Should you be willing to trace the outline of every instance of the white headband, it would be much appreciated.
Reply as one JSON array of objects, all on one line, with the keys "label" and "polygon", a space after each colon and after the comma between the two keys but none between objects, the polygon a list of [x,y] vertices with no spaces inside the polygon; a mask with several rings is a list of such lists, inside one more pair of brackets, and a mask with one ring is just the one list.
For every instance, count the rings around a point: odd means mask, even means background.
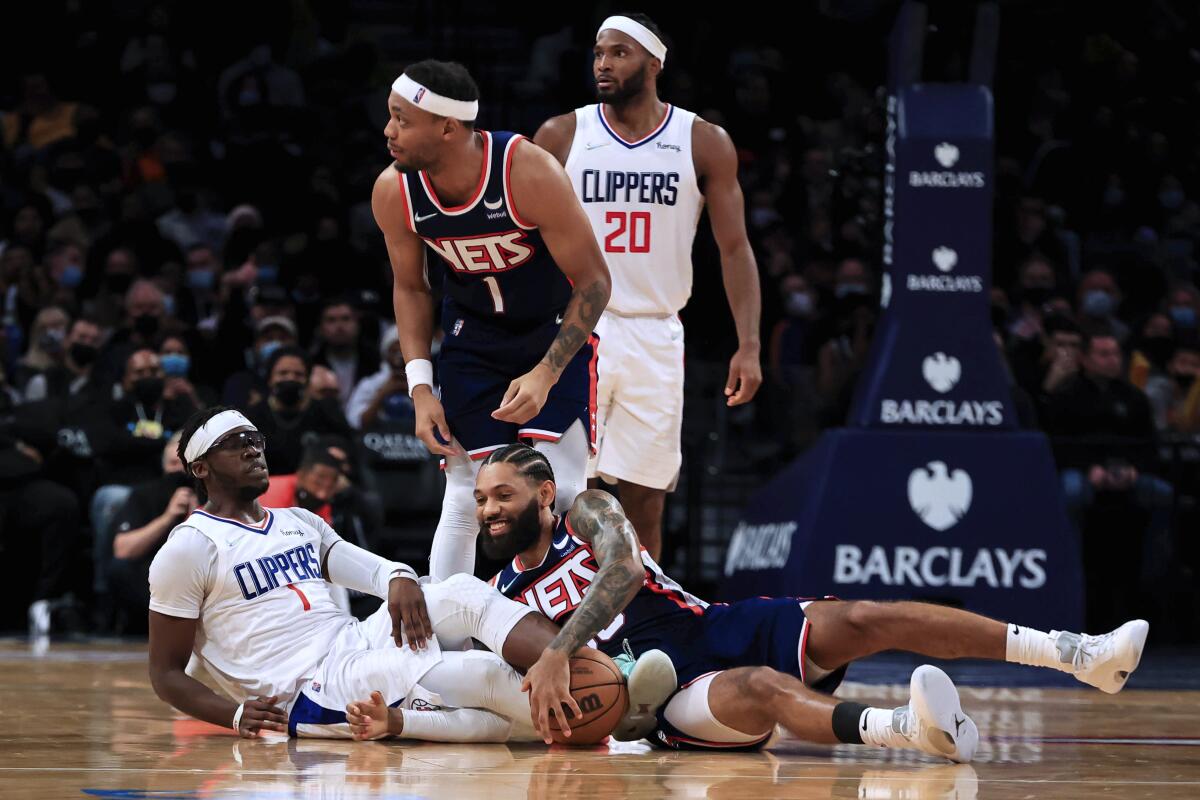
[{"label": "white headband", "polygon": [[625,33],[639,43],[655,57],[659,59],[665,67],[667,48],[660,38],[642,24],[628,17],[618,15],[608,17],[600,26],[597,32],[597,40],[604,29],[613,29]]},{"label": "white headband", "polygon": [[405,99],[424,110],[436,115],[466,121],[475,121],[478,115],[479,101],[467,101],[455,100],[435,93],[403,73],[392,85],[392,90]]},{"label": "white headband", "polygon": [[258,430],[241,412],[234,410],[227,410],[212,417],[193,434],[189,441],[184,454],[185,461],[189,464],[206,453],[216,441],[233,429],[244,426],[248,426],[254,430]]}]

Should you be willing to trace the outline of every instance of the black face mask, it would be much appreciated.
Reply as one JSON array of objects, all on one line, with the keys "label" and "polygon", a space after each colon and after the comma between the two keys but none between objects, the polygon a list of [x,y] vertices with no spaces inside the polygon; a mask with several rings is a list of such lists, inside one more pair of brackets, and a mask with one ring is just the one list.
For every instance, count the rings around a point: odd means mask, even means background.
[{"label": "black face mask", "polygon": [[305,384],[299,381],[281,381],[273,386],[272,391],[278,402],[285,406],[292,407],[296,406],[300,403]]},{"label": "black face mask", "polygon": [[74,364],[80,367],[87,367],[95,361],[98,355],[98,348],[91,345],[77,343],[71,345],[69,349],[69,354],[71,359]]},{"label": "black face mask", "polygon": [[133,323],[134,330],[141,336],[146,339],[150,339],[158,332],[160,323],[158,317],[151,314],[143,314],[134,318]]},{"label": "black face mask", "polygon": [[1196,376],[1192,374],[1174,374],[1172,377],[1182,391],[1186,392],[1190,390],[1195,381]]},{"label": "black face mask", "polygon": [[315,512],[327,503],[306,490],[297,487],[295,494],[296,503],[300,507],[311,512]]},{"label": "black face mask", "polygon": [[144,405],[155,405],[162,397],[164,386],[164,380],[161,378],[144,378],[138,380],[133,384],[132,392],[136,400]]}]

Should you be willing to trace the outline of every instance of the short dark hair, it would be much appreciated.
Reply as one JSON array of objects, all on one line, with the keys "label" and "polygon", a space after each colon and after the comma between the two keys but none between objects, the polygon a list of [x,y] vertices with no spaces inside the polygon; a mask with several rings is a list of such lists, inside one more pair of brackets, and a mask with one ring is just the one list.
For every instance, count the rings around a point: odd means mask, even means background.
[{"label": "short dark hair", "polygon": [[540,483],[547,480],[553,483],[555,479],[553,470],[547,458],[543,453],[528,445],[520,443],[515,443],[503,447],[489,454],[482,463],[481,467],[496,463],[510,463],[517,469],[520,474],[533,483]]},{"label": "short dark hair", "polygon": [[[404,71],[406,75],[432,92],[450,99],[467,102],[478,101],[480,97],[478,86],[465,66],[457,62],[443,61],[428,59],[407,66]],[[467,127],[474,127],[474,121],[459,121]]]},{"label": "short dark hair", "polygon": [[306,353],[298,347],[292,346],[284,346],[276,349],[267,360],[265,367],[265,377],[268,381],[279,360],[288,357],[293,357],[298,358],[303,362],[306,373],[311,375],[312,367],[312,362]]},{"label": "short dark hair", "polygon": [[307,447],[303,452],[302,457],[296,471],[301,472],[306,471],[317,464],[327,466],[340,473],[341,469],[341,462],[331,454],[326,446],[315,444]]},{"label": "short dark hair", "polygon": [[207,503],[208,496],[203,481],[192,473],[189,463],[185,455],[186,450],[190,440],[201,427],[218,414],[231,410],[238,410],[228,406],[214,406],[194,413],[187,419],[180,431],[180,438],[177,448],[177,454],[183,465],[184,472],[192,481],[200,503]]},{"label": "short dark hair", "polygon": [[1051,335],[1055,333],[1068,333],[1081,334],[1082,331],[1079,325],[1071,318],[1061,313],[1054,313],[1045,317],[1043,321],[1043,330],[1047,335]]}]

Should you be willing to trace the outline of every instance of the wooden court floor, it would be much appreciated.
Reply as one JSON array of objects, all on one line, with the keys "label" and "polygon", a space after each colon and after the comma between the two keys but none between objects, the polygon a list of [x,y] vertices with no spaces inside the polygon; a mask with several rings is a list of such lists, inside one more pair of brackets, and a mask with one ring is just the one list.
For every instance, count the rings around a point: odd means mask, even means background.
[{"label": "wooden court floor", "polygon": [[[975,764],[957,766],[909,753],[864,748],[811,746],[784,738],[760,754],[708,754],[665,752],[640,744],[588,749],[549,749],[533,746],[358,743],[278,738],[239,741],[231,733],[179,717],[154,697],[146,674],[144,646],[126,644],[56,645],[39,654],[22,642],[0,642],[0,798],[446,798],[858,798],[862,800],[957,800],[1027,798],[1200,798],[1200,691],[1163,691],[1131,688],[1114,698],[1085,689],[963,687],[964,706],[976,719],[984,738]],[[905,686],[849,683],[838,694],[888,706],[905,702]]]}]

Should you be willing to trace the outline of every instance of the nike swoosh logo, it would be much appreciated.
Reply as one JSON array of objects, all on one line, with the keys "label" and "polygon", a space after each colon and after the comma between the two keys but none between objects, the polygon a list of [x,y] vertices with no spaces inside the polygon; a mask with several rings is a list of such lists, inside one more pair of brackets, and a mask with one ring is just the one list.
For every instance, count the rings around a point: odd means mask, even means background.
[{"label": "nike swoosh logo", "polygon": [[955,719],[956,737],[959,736],[961,725],[965,723],[966,719],[965,718],[959,719],[956,715]]},{"label": "nike swoosh logo", "polygon": [[496,210],[500,208],[503,204],[503,199],[498,199],[493,202],[487,201],[486,199],[482,202],[486,208],[490,210]]},{"label": "nike swoosh logo", "polygon": [[610,142],[605,142],[597,144],[590,143],[586,144],[586,150],[593,150],[598,148],[607,146],[611,144]]},{"label": "nike swoosh logo", "polygon": [[555,549],[560,549],[564,547],[568,542],[570,536],[565,536],[560,540],[552,542]]},{"label": "nike swoosh logo", "polygon": [[1012,632],[1014,636],[1019,634],[1019,628],[1017,625],[1013,624],[1013,628]]},{"label": "nike swoosh logo", "polygon": [[506,584],[500,587],[500,592],[503,593],[507,592],[510,587],[516,582],[519,577],[520,576],[516,576]]},{"label": "nike swoosh logo", "polygon": [[862,724],[862,731],[865,731],[864,732],[868,730],[867,722],[865,716],[864,716]]},{"label": "nike swoosh logo", "polygon": [[562,323],[564,318],[562,314],[560,314],[556,316],[556,324],[560,324]]},{"label": "nike swoosh logo", "polygon": [[437,212],[422,216],[418,215],[414,217],[415,222],[421,222],[432,218],[437,216]]}]

